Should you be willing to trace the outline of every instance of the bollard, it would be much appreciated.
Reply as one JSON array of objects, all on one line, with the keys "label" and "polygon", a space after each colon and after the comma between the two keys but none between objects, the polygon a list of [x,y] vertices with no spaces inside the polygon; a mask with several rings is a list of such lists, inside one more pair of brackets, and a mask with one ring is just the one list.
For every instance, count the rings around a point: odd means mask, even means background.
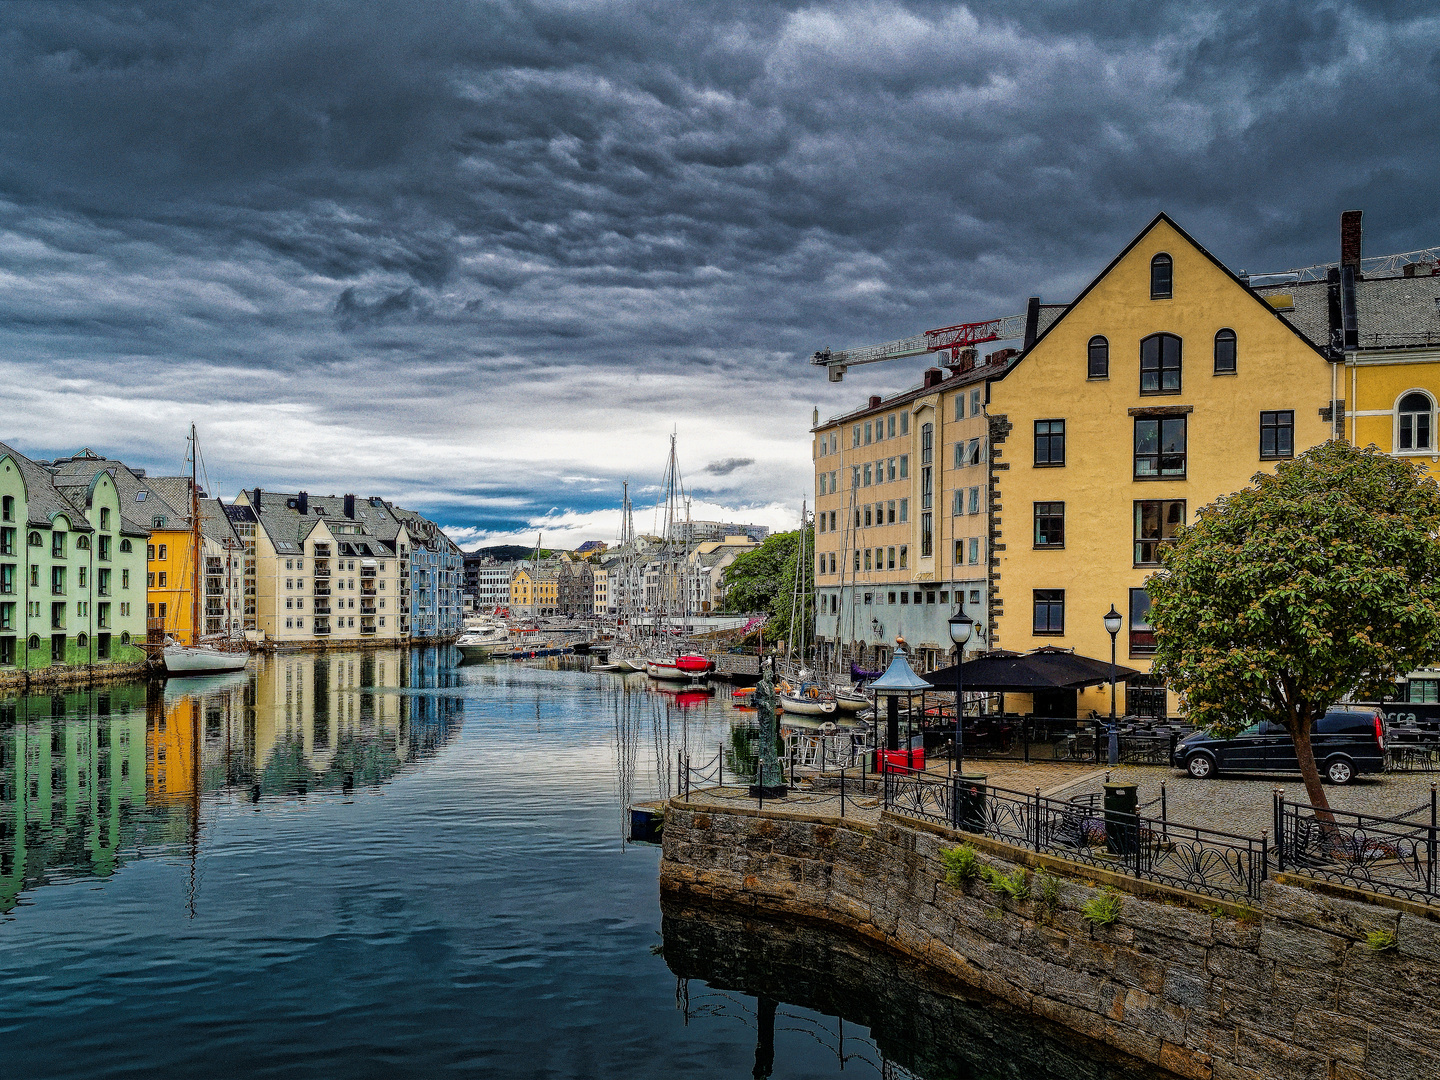
[{"label": "bollard", "polygon": [[846,795],[845,788],[846,770],[842,766],[840,778],[840,795],[841,817],[845,817],[846,807]]}]

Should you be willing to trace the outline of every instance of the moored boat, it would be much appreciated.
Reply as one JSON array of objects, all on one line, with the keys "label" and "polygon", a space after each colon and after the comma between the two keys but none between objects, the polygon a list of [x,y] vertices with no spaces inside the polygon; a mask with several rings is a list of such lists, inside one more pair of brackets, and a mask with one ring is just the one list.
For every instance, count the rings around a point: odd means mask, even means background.
[{"label": "moored boat", "polygon": [[853,689],[837,687],[832,690],[839,711],[850,714],[857,714],[870,707],[871,703],[862,692]]},{"label": "moored boat", "polygon": [[173,676],[209,675],[243,670],[248,660],[248,651],[219,649],[205,644],[185,645],[173,643],[164,646],[163,655],[166,672]]},{"label": "moored boat", "polygon": [[495,652],[502,648],[508,648],[510,644],[507,631],[501,629],[467,631],[455,640],[455,647],[466,661],[481,661],[490,659]]},{"label": "moored boat", "polygon": [[779,692],[776,697],[785,713],[803,716],[827,716],[836,712],[838,707],[835,697],[816,686],[808,686],[796,692]]}]

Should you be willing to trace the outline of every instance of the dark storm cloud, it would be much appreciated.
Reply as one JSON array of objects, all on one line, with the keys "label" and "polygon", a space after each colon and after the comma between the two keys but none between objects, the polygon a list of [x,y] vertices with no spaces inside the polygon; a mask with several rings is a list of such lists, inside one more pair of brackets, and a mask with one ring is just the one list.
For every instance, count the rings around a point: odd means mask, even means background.
[{"label": "dark storm cloud", "polygon": [[1019,310],[1027,294],[1066,300],[1158,210],[1166,208],[1224,260],[1260,272],[1333,259],[1338,211],[1363,206],[1371,253],[1436,244],[1440,26],[1431,12],[1411,4],[1006,2],[972,8],[940,3],[437,3],[397,6],[353,3],[8,5],[0,10],[0,366],[7,437],[43,453],[95,442],[158,466],[194,416],[234,483],[326,479],[451,508],[445,520],[481,531],[543,516],[558,498],[580,518],[614,502],[619,478],[659,475],[671,425],[697,462],[739,452],[767,469],[717,472],[707,497],[733,505],[797,506],[808,485],[811,404],[825,412],[914,380],[905,364],[855,371],[837,387],[803,363],[811,352]]}]

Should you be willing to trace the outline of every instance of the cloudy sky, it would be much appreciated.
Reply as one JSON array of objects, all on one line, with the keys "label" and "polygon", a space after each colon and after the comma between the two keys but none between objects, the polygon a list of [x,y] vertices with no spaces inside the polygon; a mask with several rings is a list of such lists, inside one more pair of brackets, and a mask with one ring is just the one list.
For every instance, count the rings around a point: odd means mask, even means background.
[{"label": "cloudy sky", "polygon": [[1440,16],[1433,4],[1288,2],[1223,5],[1166,2],[860,3],[237,3],[229,3],[9,4],[0,7],[0,438],[40,457],[91,445],[154,470],[176,471],[194,419],[213,486],[228,497],[242,485],[386,495],[433,514],[465,544],[545,533],[557,543],[615,536],[621,479],[637,487],[637,525],[646,530],[673,429],[696,516],[734,515],[779,526],[793,520],[809,487],[809,418],[916,381],[918,361],[855,370],[837,387],[805,361],[815,349],[884,340],[943,324],[1022,311],[1025,296],[1067,300],[1158,210],[1167,210],[1233,268],[1277,270],[1335,259],[1338,212],[1365,209],[1367,255],[1440,244]]}]

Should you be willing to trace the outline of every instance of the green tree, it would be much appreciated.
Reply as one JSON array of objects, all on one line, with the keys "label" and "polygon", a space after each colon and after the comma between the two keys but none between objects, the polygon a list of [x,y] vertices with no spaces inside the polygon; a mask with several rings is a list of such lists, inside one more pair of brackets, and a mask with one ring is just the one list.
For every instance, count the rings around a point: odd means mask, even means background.
[{"label": "green tree", "polygon": [[771,535],[757,548],[741,555],[726,569],[723,580],[724,608],[727,612],[760,612],[769,616],[764,632],[767,640],[788,639],[792,632],[792,609],[795,605],[797,570],[800,574],[799,607],[795,612],[795,635],[800,640],[809,640],[814,628],[814,604],[813,527],[808,526],[804,531],[806,558],[797,567],[801,530]]},{"label": "green tree", "polygon": [[1157,642],[1155,668],[1184,699],[1192,721],[1223,737],[1263,719],[1283,723],[1295,745],[1311,805],[1329,809],[1311,747],[1313,724],[1327,709],[1348,696],[1377,697],[1396,677],[1435,661],[1440,649],[1440,488],[1413,462],[1331,441],[1277,466],[1274,475],[1256,474],[1253,485],[1204,507],[1163,556],[1164,569],[1147,582]]}]

